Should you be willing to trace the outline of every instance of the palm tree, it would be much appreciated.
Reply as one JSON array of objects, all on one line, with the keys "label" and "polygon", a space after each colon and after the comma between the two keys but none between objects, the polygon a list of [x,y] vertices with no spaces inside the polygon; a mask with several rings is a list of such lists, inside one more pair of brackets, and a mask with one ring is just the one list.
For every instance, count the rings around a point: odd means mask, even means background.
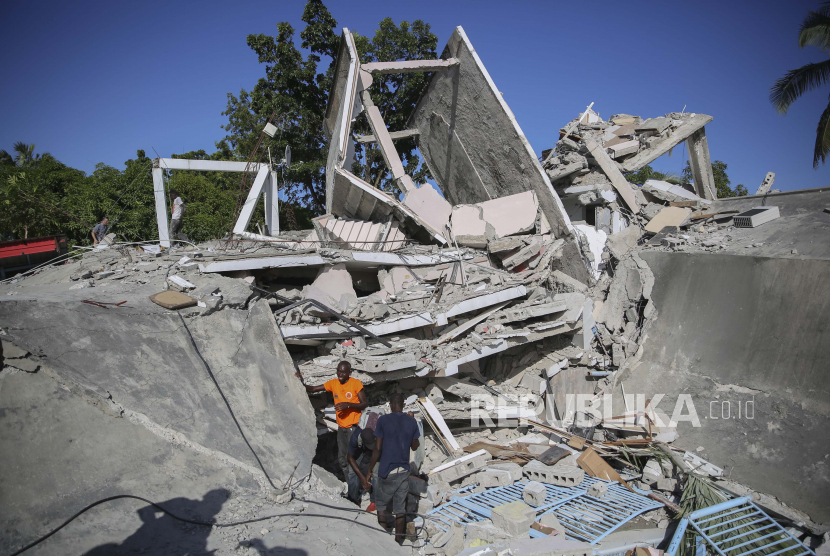
[{"label": "palm tree", "polygon": [[34,154],[35,144],[27,144],[19,141],[14,144],[13,149],[17,154],[15,160],[18,167],[22,167],[30,165],[36,162],[40,157],[40,155],[35,156]]},{"label": "palm tree", "polygon": [[[830,59],[821,62],[808,64],[787,73],[775,83],[770,92],[770,101],[780,114],[785,114],[792,103],[804,93],[826,84],[830,81]],[[818,11],[808,13],[802,23],[799,35],[799,47],[813,46],[830,55],[830,2],[823,2]],[[830,101],[819,119],[816,134],[813,165],[817,169],[819,162],[824,163],[830,151]]]}]

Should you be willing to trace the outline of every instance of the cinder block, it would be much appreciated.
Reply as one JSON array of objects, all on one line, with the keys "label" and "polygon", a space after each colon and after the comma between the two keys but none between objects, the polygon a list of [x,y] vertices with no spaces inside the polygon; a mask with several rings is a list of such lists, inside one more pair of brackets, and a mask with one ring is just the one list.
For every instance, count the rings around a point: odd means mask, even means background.
[{"label": "cinder block", "polygon": [[537,461],[532,461],[523,467],[523,474],[531,480],[558,486],[578,486],[583,481],[585,473],[581,468],[577,467],[555,466],[549,466]]},{"label": "cinder block", "polygon": [[535,510],[523,502],[519,501],[515,501],[510,503],[495,507],[491,513],[491,518],[495,526],[503,530],[511,537],[522,536],[527,536],[530,527],[535,520]]},{"label": "cinder block", "polygon": [[512,482],[519,481],[522,477],[522,467],[515,463],[498,463],[492,464],[487,466],[487,469],[494,469],[507,471],[510,473]]},{"label": "cinder block", "polygon": [[600,498],[604,497],[607,493],[608,489],[608,484],[603,482],[596,482],[589,487],[587,494],[594,497]]},{"label": "cinder block", "polygon": [[443,392],[436,384],[430,382],[425,389],[426,395],[436,406],[444,401],[444,397]]},{"label": "cinder block", "polygon": [[467,476],[483,468],[491,457],[487,452],[457,463],[430,476],[430,482],[434,477],[438,482],[449,483]]},{"label": "cinder block", "polygon": [[477,482],[482,486],[488,488],[503,486],[512,484],[512,477],[509,471],[488,468],[487,469],[476,474]]},{"label": "cinder block", "polygon": [[528,505],[536,507],[543,505],[547,494],[547,490],[544,484],[536,481],[530,481],[525,486],[522,493],[523,499]]},{"label": "cinder block", "polygon": [[489,520],[482,520],[484,521],[469,523],[465,525],[466,541],[473,541],[477,539],[490,543],[509,538],[503,530],[498,528]]},{"label": "cinder block", "polygon": [[674,479],[663,478],[656,481],[656,488],[663,491],[672,492],[676,491],[678,487],[678,480]]},{"label": "cinder block", "polygon": [[418,503],[417,510],[418,514],[426,514],[434,508],[434,504],[427,498],[420,498]]}]

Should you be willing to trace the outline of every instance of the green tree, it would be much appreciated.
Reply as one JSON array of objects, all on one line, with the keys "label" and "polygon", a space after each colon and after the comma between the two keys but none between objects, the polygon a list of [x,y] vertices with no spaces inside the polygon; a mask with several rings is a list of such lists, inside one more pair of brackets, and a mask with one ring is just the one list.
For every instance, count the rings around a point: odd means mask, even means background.
[{"label": "green tree", "polygon": [[[830,79],[830,58],[821,62],[807,64],[799,68],[789,71],[774,84],[770,92],[770,101],[780,114],[786,114],[791,104],[806,92],[827,84]],[[825,54],[830,54],[830,2],[823,2],[819,11],[809,12],[802,22],[799,34],[799,47],[812,46],[818,48]],[[825,164],[830,148],[830,101],[818,120],[813,156],[813,167],[817,168],[820,162]]]},{"label": "green tree", "polygon": [[[716,187],[717,198],[722,198],[744,196],[748,194],[746,187],[742,184],[737,185],[734,189],[730,187],[731,181],[726,173],[727,167],[727,163],[717,160],[712,163],[713,176]],[[691,167],[688,160],[682,174],[684,183],[691,183],[693,180]]]},{"label": "green tree", "polygon": [[[292,148],[292,167],[284,174],[279,191],[289,203],[309,208],[315,215],[325,211],[325,168],[329,141],[322,129],[340,36],[335,30],[337,23],[321,0],[307,0],[302,19],[306,26],[300,33],[300,46],[296,45],[294,28],[287,22],[277,23],[277,35],[273,37],[262,34],[247,36],[247,43],[265,66],[265,74],[250,92],[243,89],[238,95],[228,94],[228,103],[223,115],[227,116],[226,137],[216,144],[218,149],[237,159],[247,159],[253,151],[268,117],[273,113],[278,132],[274,138],[265,136],[262,149],[270,148],[271,156],[279,160],[286,145]],[[434,58],[437,39],[423,21],[402,22],[397,26],[388,18],[382,21],[373,39],[356,35],[357,51],[363,62],[426,58]],[[426,81],[423,74],[381,75],[374,82],[370,91],[386,122],[393,129],[402,129]],[[371,147],[358,152],[361,160],[354,169],[368,180],[389,191],[398,191],[385,174],[385,166],[377,149]],[[408,171],[419,181],[427,177],[417,158],[414,141],[408,140],[396,144]],[[361,117],[356,126],[355,132],[368,133],[368,126]],[[321,71],[320,64],[325,64],[325,71]],[[305,57],[300,49],[308,51]]]},{"label": "green tree", "polygon": [[636,172],[630,173],[626,175],[626,179],[631,183],[639,185],[644,184],[646,180],[651,179],[659,180],[674,184],[681,184],[680,177],[673,173],[667,173],[655,170],[648,164]]},{"label": "green tree", "polygon": [[[373,39],[353,33],[361,63],[381,62],[405,59],[436,59],[437,37],[431,31],[431,26],[418,19],[411,24],[403,20],[397,27],[391,18],[386,18],[381,21]],[[375,75],[369,91],[385,122],[391,130],[404,130],[407,122],[415,107],[421,93],[428,84],[429,73],[416,73]],[[396,195],[400,192],[390,175],[379,149],[374,144],[358,145],[356,149],[357,160],[353,168],[356,174],[362,176],[364,180]],[[416,183],[423,183],[430,177],[425,165],[421,164],[413,138],[395,141],[396,149],[400,155],[406,171]],[[359,119],[354,127],[354,133],[367,134],[371,131],[365,115]]]}]

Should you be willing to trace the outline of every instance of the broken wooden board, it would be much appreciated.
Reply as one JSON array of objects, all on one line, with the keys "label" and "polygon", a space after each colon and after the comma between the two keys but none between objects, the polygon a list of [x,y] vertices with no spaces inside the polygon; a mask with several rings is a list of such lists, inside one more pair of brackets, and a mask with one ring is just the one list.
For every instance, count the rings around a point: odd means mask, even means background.
[{"label": "broken wooden board", "polygon": [[165,308],[175,310],[194,306],[198,303],[196,299],[179,292],[171,290],[168,290],[149,296],[149,299],[153,302]]},{"label": "broken wooden board", "polygon": [[577,459],[577,464],[590,476],[606,480],[619,482],[628,488],[633,491],[626,481],[607,463],[603,460],[601,456],[590,447],[586,447],[582,454]]},{"label": "broken wooden board", "polygon": [[692,212],[689,208],[673,207],[665,207],[644,227],[647,232],[655,233],[660,232],[665,226],[681,226],[687,219]]}]

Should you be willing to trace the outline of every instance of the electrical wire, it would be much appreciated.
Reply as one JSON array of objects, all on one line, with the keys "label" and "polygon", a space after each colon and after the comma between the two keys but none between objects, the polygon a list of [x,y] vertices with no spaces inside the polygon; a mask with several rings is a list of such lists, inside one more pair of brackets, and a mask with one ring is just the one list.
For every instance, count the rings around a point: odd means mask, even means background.
[{"label": "electrical wire", "polygon": [[[157,503],[139,496],[127,494],[120,494],[98,500],[86,506],[51,531],[13,553],[9,556],[18,556],[49,538],[86,512],[104,503],[120,499],[135,499],[146,503],[176,520],[185,523],[199,526],[223,528],[234,527],[281,517],[315,517],[347,521],[353,524],[357,524],[375,531],[387,532],[382,529],[344,517],[327,514],[312,514],[304,512],[292,512],[272,515],[235,522],[223,523],[214,523],[206,521],[188,519],[174,514]],[[361,509],[344,508],[326,504],[312,500],[298,499],[298,501],[314,504],[341,511],[351,512],[372,513]],[[414,513],[408,513],[405,515],[416,515],[425,519],[429,517]],[[405,537],[419,537],[419,534],[414,535],[404,534]]]}]

